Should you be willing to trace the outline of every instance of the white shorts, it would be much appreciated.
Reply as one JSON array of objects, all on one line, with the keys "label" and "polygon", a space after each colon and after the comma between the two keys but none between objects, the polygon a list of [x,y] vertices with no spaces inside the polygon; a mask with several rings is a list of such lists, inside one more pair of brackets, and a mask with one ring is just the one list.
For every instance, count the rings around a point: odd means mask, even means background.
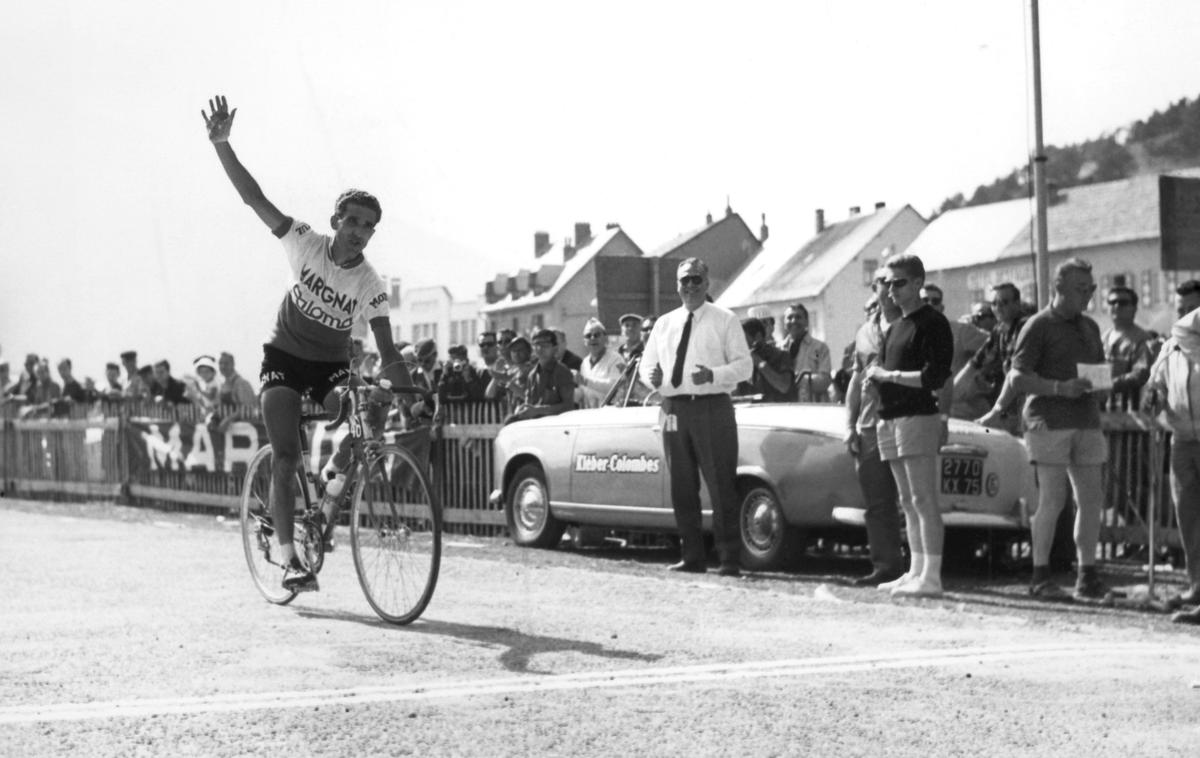
[{"label": "white shorts", "polygon": [[877,422],[878,444],[881,458],[886,461],[915,456],[936,456],[939,451],[941,437],[942,421],[938,413],[927,415],[906,416],[893,419],[882,419]]}]

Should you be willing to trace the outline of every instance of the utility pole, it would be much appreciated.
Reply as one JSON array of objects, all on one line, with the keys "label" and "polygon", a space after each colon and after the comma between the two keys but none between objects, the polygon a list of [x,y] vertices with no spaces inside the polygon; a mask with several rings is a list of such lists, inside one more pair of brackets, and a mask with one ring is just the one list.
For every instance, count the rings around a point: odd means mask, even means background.
[{"label": "utility pole", "polygon": [[1048,209],[1046,167],[1043,138],[1040,57],[1040,42],[1038,0],[1030,0],[1032,75],[1032,85],[1035,137],[1035,150],[1032,158],[1036,211],[1036,228],[1035,277],[1037,292],[1037,302],[1040,308],[1049,305],[1051,297],[1048,251],[1048,230],[1047,217]]}]

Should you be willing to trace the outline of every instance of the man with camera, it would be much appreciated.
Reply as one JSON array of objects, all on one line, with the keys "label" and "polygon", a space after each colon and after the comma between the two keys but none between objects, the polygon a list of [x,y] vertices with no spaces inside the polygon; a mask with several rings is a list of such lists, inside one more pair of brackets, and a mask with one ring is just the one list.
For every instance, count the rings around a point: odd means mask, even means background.
[{"label": "man with camera", "polygon": [[743,319],[741,323],[753,362],[753,369],[750,379],[739,383],[735,394],[740,396],[751,395],[761,395],[762,402],[787,402],[794,401],[792,359],[789,353],[768,343],[766,339],[766,328],[761,319],[752,317]]}]

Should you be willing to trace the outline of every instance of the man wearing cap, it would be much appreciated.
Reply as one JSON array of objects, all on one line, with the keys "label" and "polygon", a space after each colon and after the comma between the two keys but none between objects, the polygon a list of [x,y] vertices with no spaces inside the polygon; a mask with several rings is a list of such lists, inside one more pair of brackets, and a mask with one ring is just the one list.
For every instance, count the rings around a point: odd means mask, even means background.
[{"label": "man wearing cap", "polygon": [[641,354],[644,347],[641,331],[641,326],[643,319],[639,314],[627,313],[620,317],[619,322],[622,338],[622,343],[618,348],[618,353],[623,361],[627,364],[633,358]]},{"label": "man wearing cap", "polygon": [[120,358],[121,364],[127,375],[126,386],[132,385],[136,380],[139,368],[137,360],[137,352],[133,349],[120,353]]},{"label": "man wearing cap", "polygon": [[763,342],[774,347],[776,343],[774,332],[776,320],[767,306],[759,305],[750,308],[748,312],[748,317],[757,319],[762,323],[765,335]]},{"label": "man wearing cap", "polygon": [[558,414],[574,409],[575,382],[571,371],[556,358],[557,338],[552,330],[541,329],[533,334],[532,344],[536,354],[536,363],[528,375],[524,402],[519,405],[504,423]]},{"label": "man wearing cap", "polygon": [[739,503],[735,486],[738,446],[737,425],[730,395],[740,381],[750,378],[753,364],[739,319],[733,312],[706,301],[709,285],[708,267],[700,258],[687,258],[677,268],[677,288],[682,305],[658,319],[646,343],[639,374],[647,384],[661,390],[663,401],[660,414],[665,457],[668,465],[672,505],[681,542],[681,559],[670,570],[701,574],[707,570],[702,525],[699,479],[703,475],[712,501],[712,525],[722,576],[740,575]]},{"label": "man wearing cap", "polygon": [[608,349],[606,329],[598,319],[590,318],[584,328],[584,339],[588,349],[588,355],[583,359],[576,383],[581,390],[578,396],[579,404],[585,408],[597,408],[601,406],[607,394],[620,378],[625,365],[618,352]]},{"label": "man wearing cap", "polygon": [[437,345],[433,339],[426,338],[418,341],[414,347],[417,365],[411,372],[414,386],[420,387],[431,392],[435,392],[441,377],[441,370],[437,365]]}]

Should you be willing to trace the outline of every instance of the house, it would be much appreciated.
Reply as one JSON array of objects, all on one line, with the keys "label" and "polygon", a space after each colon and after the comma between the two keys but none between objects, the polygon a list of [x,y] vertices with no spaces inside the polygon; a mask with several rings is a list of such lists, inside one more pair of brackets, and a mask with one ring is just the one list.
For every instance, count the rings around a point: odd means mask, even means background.
[{"label": "house", "polygon": [[[1050,271],[1067,258],[1079,257],[1091,262],[1098,290],[1088,309],[1104,331],[1111,326],[1104,299],[1109,286],[1127,286],[1139,293],[1138,324],[1163,334],[1174,320],[1173,295],[1178,282],[1200,277],[1198,271],[1166,271],[1162,269],[1157,175],[1148,174],[1116,181],[1073,187],[1055,192],[1050,201],[1047,218]],[[990,285],[1009,280],[1020,288],[1023,299],[1032,300],[1036,297],[1034,254],[1034,207],[1032,201],[1016,200],[950,211],[935,219],[907,250],[921,256],[927,270],[927,279],[943,286],[947,316],[953,318],[969,311],[971,303],[987,299]],[[1200,168],[1169,172],[1179,176],[1200,177]]]},{"label": "house", "polygon": [[609,224],[603,232],[593,238],[588,223],[576,223],[574,238],[552,245],[547,232],[535,232],[533,259],[514,274],[502,274],[486,284],[485,301],[480,313],[492,329],[509,327],[521,332],[545,326],[561,327],[572,342],[580,337],[588,318],[598,317],[614,337],[619,331],[618,319],[623,313],[658,314],[679,306],[675,277],[678,262],[692,256],[703,258],[710,268],[710,291],[716,298],[736,274],[758,251],[761,243],[739,215],[727,207],[725,217],[715,223],[710,214],[703,225],[679,235],[646,255],[617,224]]},{"label": "house", "polygon": [[392,280],[390,307],[390,317],[393,327],[393,338],[398,344],[402,342],[414,343],[425,338],[432,338],[437,344],[439,357],[445,360],[449,346],[456,344],[466,345],[471,359],[477,361],[480,357],[476,343],[478,333],[482,330],[478,315],[482,302],[478,299],[468,299],[456,298],[447,287],[439,285],[407,289],[401,297],[399,290],[399,280]]},{"label": "house", "polygon": [[[618,224],[609,224],[602,233],[592,236],[590,223],[575,223],[575,237],[551,244],[548,232],[535,232],[533,257],[514,274],[500,274],[485,284],[485,302],[478,310],[491,330],[511,328],[522,334],[543,327],[559,327],[572,339],[579,338],[588,319],[596,316],[602,306],[605,313],[613,311],[612,303],[607,302],[608,289],[599,287],[603,277],[597,274],[597,260],[642,258],[643,252]],[[615,333],[618,313],[603,322]]]},{"label": "house", "polygon": [[926,226],[926,220],[909,205],[894,210],[877,202],[873,213],[863,215],[858,207],[852,207],[846,220],[826,225],[823,209],[816,210],[815,235],[798,247],[772,239],[765,242],[763,250],[740,271],[716,302],[745,318],[754,306],[764,306],[776,317],[777,339],[782,339],[783,313],[790,304],[803,303],[810,314],[810,333],[828,344],[835,364],[846,345],[850,344],[863,318],[863,305],[868,295],[872,276],[883,260],[895,252],[906,248]]},{"label": "house", "polygon": [[703,225],[679,235],[654,249],[647,257],[664,262],[659,269],[666,275],[660,278],[662,286],[657,289],[658,301],[647,304],[646,311],[658,314],[679,306],[675,275],[679,263],[688,258],[695,257],[704,260],[709,270],[709,293],[715,300],[722,295],[738,274],[756,258],[769,235],[764,214],[758,238],[740,216],[727,204],[724,217],[716,222],[709,213]]}]

